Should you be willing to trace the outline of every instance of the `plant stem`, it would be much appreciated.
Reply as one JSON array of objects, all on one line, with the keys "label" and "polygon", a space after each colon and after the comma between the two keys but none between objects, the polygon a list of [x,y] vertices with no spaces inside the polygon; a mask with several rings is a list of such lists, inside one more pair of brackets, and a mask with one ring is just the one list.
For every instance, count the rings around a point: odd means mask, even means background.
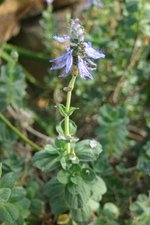
[{"label": "plant stem", "polygon": [[38,151],[42,150],[41,147],[40,147],[33,142],[20,132],[16,127],[12,125],[8,119],[1,113],[0,114],[0,119],[12,130],[25,142],[31,146],[33,148]]},{"label": "plant stem", "polygon": [[[69,121],[70,117],[69,119],[69,115],[71,100],[72,93],[74,86],[77,74],[75,74],[73,75],[68,87],[67,88],[67,96],[66,105],[66,109],[65,124],[65,133],[66,137],[69,137],[70,136]],[[69,155],[71,151],[70,147],[71,149],[71,147],[70,143],[67,143],[67,152]]]}]

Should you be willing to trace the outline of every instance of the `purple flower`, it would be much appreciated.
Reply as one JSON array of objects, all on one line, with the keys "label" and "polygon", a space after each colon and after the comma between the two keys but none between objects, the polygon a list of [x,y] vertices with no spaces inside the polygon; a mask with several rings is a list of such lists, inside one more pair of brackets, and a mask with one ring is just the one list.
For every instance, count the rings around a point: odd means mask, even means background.
[{"label": "purple flower", "polygon": [[87,56],[94,59],[103,58],[105,57],[104,53],[102,51],[98,51],[92,48],[92,45],[89,41],[88,43],[84,42],[85,50],[85,54],[86,52]]},{"label": "purple flower", "polygon": [[65,35],[61,37],[56,36],[58,35],[53,35],[53,39],[61,43],[62,43],[66,42],[70,40],[70,37],[69,36],[65,36]]},{"label": "purple flower", "polygon": [[102,2],[100,1],[102,0],[87,0],[87,2],[85,8],[87,10],[92,6],[96,6],[97,8],[97,6],[101,8],[105,7],[104,6]]},{"label": "purple flower", "polygon": [[65,69],[62,74],[62,76],[66,76],[69,72],[73,64],[73,60],[72,51],[73,50],[67,49],[68,52],[65,54],[57,58],[50,60],[50,62],[53,62],[58,64],[53,66],[49,69],[52,70],[54,70],[61,69],[65,67]]},{"label": "purple flower", "polygon": [[64,69],[61,75],[61,76],[65,77],[70,71],[73,66],[79,67],[78,68],[79,74],[83,79],[90,78],[88,79],[93,79],[93,77],[89,71],[96,70],[97,66],[92,60],[93,59],[97,59],[106,57],[102,51],[98,51],[93,48],[90,42],[84,42],[84,31],[80,24],[79,20],[77,19],[76,19],[72,21],[71,28],[70,37],[65,35],[61,37],[59,37],[55,35],[53,36],[54,40],[59,41],[57,42],[63,43],[67,42],[69,46],[70,47],[66,47],[66,49],[67,53],[55,59],[50,60],[51,63],[57,63],[49,69],[51,70]]},{"label": "purple flower", "polygon": [[88,69],[89,69],[85,60],[83,60],[79,55],[78,58],[78,65],[79,73],[82,79],[83,77],[83,79],[88,78],[93,79],[93,76],[89,73]]}]

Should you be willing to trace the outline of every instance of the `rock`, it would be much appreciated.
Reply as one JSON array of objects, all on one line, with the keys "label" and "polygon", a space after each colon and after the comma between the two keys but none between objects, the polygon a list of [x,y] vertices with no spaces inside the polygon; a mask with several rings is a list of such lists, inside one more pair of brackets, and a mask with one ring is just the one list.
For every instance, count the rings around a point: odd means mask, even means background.
[{"label": "rock", "polygon": [[18,33],[20,29],[19,21],[23,18],[30,15],[32,13],[36,14],[42,11],[44,6],[43,1],[44,0],[5,0],[0,6],[0,22],[1,26],[0,27],[0,41],[6,41],[10,39],[10,38]]}]

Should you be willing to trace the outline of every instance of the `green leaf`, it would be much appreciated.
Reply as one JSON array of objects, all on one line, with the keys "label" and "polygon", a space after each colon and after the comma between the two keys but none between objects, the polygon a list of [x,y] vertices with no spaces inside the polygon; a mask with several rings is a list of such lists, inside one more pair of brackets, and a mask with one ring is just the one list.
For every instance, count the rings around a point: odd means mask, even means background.
[{"label": "green leaf", "polygon": [[94,140],[90,140],[86,139],[88,140],[84,140],[77,143],[75,148],[75,152],[80,161],[83,162],[94,161],[98,158],[100,153],[102,152],[102,148],[101,144]]},{"label": "green leaf", "polygon": [[0,102],[1,108],[0,106],[0,111],[4,111],[6,109],[7,105],[11,104],[14,108],[17,108],[22,106],[22,100],[26,93],[25,90],[26,89],[25,76],[22,67],[18,65],[14,60],[13,62],[9,62],[8,64],[1,67],[0,86]]},{"label": "green leaf", "polygon": [[74,111],[80,109],[76,107],[70,107],[69,113],[68,114],[69,116],[73,114]]},{"label": "green leaf", "polygon": [[52,178],[46,185],[45,187],[45,191],[44,192],[46,196],[50,199],[50,203],[51,207],[53,213],[57,215],[65,212],[68,211],[68,207],[65,200],[65,185],[61,184],[63,183],[58,182],[56,178]]},{"label": "green leaf", "polygon": [[60,114],[64,117],[68,115],[68,116],[72,115],[74,111],[80,109],[75,107],[70,107],[70,109],[68,113],[66,112],[66,108],[63,104],[59,104],[58,106],[57,104],[57,109],[58,109]]},{"label": "green leaf", "polygon": [[70,120],[69,121],[69,130],[71,137],[73,134],[74,136],[77,130],[77,126],[74,121]]},{"label": "green leaf", "polygon": [[95,180],[91,183],[91,194],[92,192],[91,196],[91,200],[92,199],[96,201],[100,201],[103,194],[105,194],[107,190],[106,185],[102,178],[98,176],[97,176]]},{"label": "green leaf", "polygon": [[84,207],[79,209],[72,209],[71,211],[73,220],[80,223],[87,222],[89,220],[91,213],[89,209],[85,204]]},{"label": "green leaf", "polygon": [[10,173],[5,174],[0,180],[0,188],[6,187],[9,188],[13,188],[15,185],[19,177],[19,173],[10,172]]},{"label": "green leaf", "polygon": [[[12,129],[11,131],[10,129],[1,119],[0,121],[0,144],[3,148],[7,150],[12,149],[13,144],[16,142],[17,138],[16,133],[15,135],[13,131],[12,133]],[[11,158],[7,159],[8,160]]]},{"label": "green leaf", "polygon": [[[63,119],[56,127],[56,129],[59,134],[59,135],[64,136],[65,136],[65,120]],[[75,123],[73,122],[75,121],[69,120],[69,131],[71,136],[75,134],[77,130],[77,127]]]},{"label": "green leaf", "polygon": [[10,225],[23,225],[24,223],[24,217],[25,219],[28,214],[29,216],[29,211],[28,209],[30,205],[30,201],[29,200],[25,198],[26,192],[22,187],[16,187],[15,185],[19,177],[19,175],[20,174],[11,172],[6,174],[0,179],[0,221],[5,224]]},{"label": "green leaf", "polygon": [[89,186],[85,183],[81,177],[79,177],[78,182],[77,184],[71,183],[67,184],[65,191],[65,197],[66,201],[70,208],[76,209],[81,208],[83,208],[88,201],[90,197],[90,191]]},{"label": "green leaf", "polygon": [[9,225],[14,225],[15,223],[15,222],[19,216],[19,212],[17,208],[12,204],[10,203],[6,203],[8,204],[1,207],[0,208],[0,221],[4,222]]},{"label": "green leaf", "polygon": [[22,187],[14,187],[12,190],[11,195],[9,200],[11,201],[9,202],[15,202],[20,200],[24,198],[26,194],[26,192],[24,188]]},{"label": "green leaf", "polygon": [[90,182],[94,180],[96,176],[95,172],[93,172],[95,171],[90,168],[84,168],[83,170],[82,168],[81,175],[82,177],[85,181]]},{"label": "green leaf", "polygon": [[0,203],[2,201],[3,202],[7,202],[11,194],[11,189],[7,188],[0,188]]},{"label": "green leaf", "polygon": [[66,108],[63,104],[59,104],[58,106],[57,104],[57,109],[58,109],[60,114],[64,117],[67,115],[66,112]]},{"label": "green leaf", "polygon": [[150,214],[150,193],[149,195],[149,196],[148,196],[144,194],[139,194],[136,201],[131,204],[130,207],[131,212],[135,215],[142,215],[144,212],[145,216],[149,216]]},{"label": "green leaf", "polygon": [[23,198],[18,201],[14,203],[13,203],[15,207],[19,210],[19,213],[22,218],[27,218],[28,217],[30,213],[29,209],[30,205],[30,200],[24,197],[25,198]]},{"label": "green leaf", "polygon": [[62,157],[60,161],[60,163],[63,169],[65,170],[67,167],[67,162],[65,157]]},{"label": "green leaf", "polygon": [[59,182],[63,184],[67,184],[68,183],[70,174],[67,172],[63,170],[60,170],[57,175],[57,179]]},{"label": "green leaf", "polygon": [[39,192],[39,187],[40,189],[39,184],[37,181],[32,181],[28,183],[27,184],[27,188],[26,189],[27,193],[27,197],[31,199],[36,197],[37,196]]},{"label": "green leaf", "polygon": [[150,176],[150,158],[147,156],[143,154],[142,155],[138,157],[137,165],[137,169],[141,170],[145,173]]},{"label": "green leaf", "polygon": [[65,136],[65,131],[64,124],[64,120],[62,120],[56,127],[56,131],[57,131],[59,135],[64,136]]},{"label": "green leaf", "polygon": [[90,210],[95,212],[99,209],[100,205],[100,203],[92,199],[91,198],[88,202],[88,207],[89,205]]},{"label": "green leaf", "polygon": [[103,211],[105,212],[106,216],[110,217],[114,219],[117,219],[119,216],[119,211],[118,207],[114,204],[110,202],[108,202],[104,204]]},{"label": "green leaf", "polygon": [[128,118],[127,118],[125,109],[122,107],[116,107],[116,108],[108,104],[106,104],[100,108],[100,114],[98,118],[99,127],[98,127],[96,132],[102,145],[106,155],[110,157],[112,157],[119,158],[121,155],[124,148],[126,144],[128,132],[128,127],[127,129],[128,122]]},{"label": "green leaf", "polygon": [[31,205],[30,209],[32,212],[32,213],[36,214],[41,212],[41,210],[45,208],[44,207],[43,201],[42,201],[39,199],[36,198],[31,200]]},{"label": "green leaf", "polygon": [[57,148],[51,145],[47,145],[44,149],[44,150],[41,151],[36,153],[33,158],[33,164],[38,168],[45,172],[52,171],[56,169],[60,166],[60,161],[61,157]]},{"label": "green leaf", "polygon": [[144,147],[145,152],[148,157],[150,157],[150,141],[148,141]]}]

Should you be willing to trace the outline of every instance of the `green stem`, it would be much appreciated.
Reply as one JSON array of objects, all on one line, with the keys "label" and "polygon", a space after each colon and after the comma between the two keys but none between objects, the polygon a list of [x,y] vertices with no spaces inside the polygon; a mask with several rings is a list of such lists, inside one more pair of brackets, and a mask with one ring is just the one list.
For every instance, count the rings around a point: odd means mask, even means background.
[{"label": "green stem", "polygon": [[[69,118],[70,120],[68,113],[69,115],[71,101],[72,91],[73,91],[76,78],[77,77],[73,75],[71,80],[67,89],[68,89],[67,92],[66,108],[65,124],[65,132],[66,138],[68,135],[68,137],[70,136],[69,123]],[[71,151],[71,147],[70,143],[67,143],[67,152],[69,155]]]},{"label": "green stem", "polygon": [[19,131],[16,127],[12,125],[8,119],[1,113],[0,114],[0,119],[12,130],[26,143],[28,144],[33,148],[38,151],[43,150],[41,148],[29,139]]}]

